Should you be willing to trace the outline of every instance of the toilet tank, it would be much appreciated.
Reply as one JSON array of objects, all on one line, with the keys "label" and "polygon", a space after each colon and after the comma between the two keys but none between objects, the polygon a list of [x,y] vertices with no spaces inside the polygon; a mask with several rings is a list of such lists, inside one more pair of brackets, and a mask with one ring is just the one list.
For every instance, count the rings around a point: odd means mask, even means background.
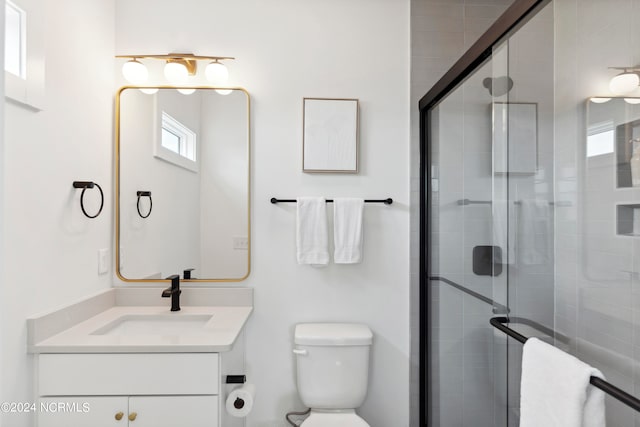
[{"label": "toilet tank", "polygon": [[297,385],[299,394],[305,406],[316,409],[355,409],[363,403],[367,391],[369,366],[369,352],[372,341],[372,332],[366,325],[346,323],[307,323],[296,325],[294,337],[297,369]]}]

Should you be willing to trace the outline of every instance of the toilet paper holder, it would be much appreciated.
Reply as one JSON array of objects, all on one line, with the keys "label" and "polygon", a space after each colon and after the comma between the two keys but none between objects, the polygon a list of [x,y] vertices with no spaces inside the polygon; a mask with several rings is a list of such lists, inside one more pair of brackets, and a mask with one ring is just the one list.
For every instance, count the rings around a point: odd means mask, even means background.
[{"label": "toilet paper holder", "polygon": [[[246,375],[227,375],[226,378],[226,384],[242,384],[246,383]],[[241,399],[237,397],[233,403],[233,406],[237,409],[241,409],[243,408],[245,404],[244,400]]]},{"label": "toilet paper holder", "polygon": [[[238,418],[244,418],[253,410],[255,391],[255,384],[243,383],[245,384],[238,384],[229,391],[225,399],[225,405],[226,411],[230,416]],[[230,379],[232,381],[238,381],[240,382],[245,380],[244,375],[240,375]]]},{"label": "toilet paper holder", "polygon": [[246,383],[246,375],[227,375],[226,378],[225,383],[228,384],[242,384]]}]

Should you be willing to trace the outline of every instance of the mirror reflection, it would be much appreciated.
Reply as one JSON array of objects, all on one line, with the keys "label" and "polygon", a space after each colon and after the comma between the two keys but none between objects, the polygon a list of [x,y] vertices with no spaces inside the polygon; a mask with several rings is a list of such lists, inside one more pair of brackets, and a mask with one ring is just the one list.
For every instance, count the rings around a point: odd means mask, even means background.
[{"label": "mirror reflection", "polygon": [[[640,97],[615,97],[609,98],[599,97],[588,99],[586,103],[586,117],[585,140],[582,156],[582,169],[583,179],[582,204],[586,207],[582,215],[582,262],[585,266],[584,277],[591,282],[617,284],[619,280],[620,270],[611,266],[604,266],[602,262],[602,250],[593,248],[612,247],[624,247],[631,244],[630,237],[640,236],[640,206],[639,202],[640,172]],[[611,236],[609,242],[604,236]],[[615,209],[606,208],[607,204]]]},{"label": "mirror reflection", "polygon": [[159,280],[174,274],[193,279],[211,281],[238,281],[248,277],[250,255],[249,210],[249,94],[241,89],[219,91],[209,88],[190,90],[167,88],[152,90],[128,87],[121,89],[117,97],[116,139],[117,157],[117,274],[125,281]]}]

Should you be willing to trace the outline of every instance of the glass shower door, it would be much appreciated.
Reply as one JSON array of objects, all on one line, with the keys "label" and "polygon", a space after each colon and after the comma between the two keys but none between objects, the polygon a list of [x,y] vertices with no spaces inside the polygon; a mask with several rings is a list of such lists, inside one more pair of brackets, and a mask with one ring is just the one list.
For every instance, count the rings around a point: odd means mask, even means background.
[{"label": "glass shower door", "polygon": [[510,327],[527,336],[535,336],[553,341],[555,281],[554,224],[556,203],[554,199],[554,102],[553,7],[548,4],[527,22],[493,45],[490,56],[453,89],[428,110],[425,122],[426,220],[426,281],[427,295],[428,413],[431,427],[516,427],[519,423],[520,375],[522,345],[491,326],[489,322],[492,317],[508,317]]},{"label": "glass shower door", "polygon": [[[429,190],[428,240],[430,246],[428,264],[429,307],[430,407],[431,426],[454,427],[506,427],[507,401],[507,359],[505,338],[495,334],[488,321],[494,316],[506,313],[507,300],[506,243],[502,247],[494,241],[501,235],[508,236],[508,211],[508,192],[507,177],[496,173],[494,154],[494,115],[499,113],[500,103],[506,94],[499,86],[505,83],[502,71],[496,68],[500,64],[493,59],[487,62],[430,111],[428,146]],[[501,141],[507,143],[506,134]]]}]

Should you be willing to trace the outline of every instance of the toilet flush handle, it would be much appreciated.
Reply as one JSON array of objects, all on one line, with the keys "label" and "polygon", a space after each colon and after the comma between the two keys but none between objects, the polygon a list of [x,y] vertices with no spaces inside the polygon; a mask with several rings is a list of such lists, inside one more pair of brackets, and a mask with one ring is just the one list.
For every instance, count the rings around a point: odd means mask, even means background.
[{"label": "toilet flush handle", "polygon": [[297,355],[304,356],[306,356],[308,353],[308,351],[306,350],[297,349],[293,349],[293,353]]}]

